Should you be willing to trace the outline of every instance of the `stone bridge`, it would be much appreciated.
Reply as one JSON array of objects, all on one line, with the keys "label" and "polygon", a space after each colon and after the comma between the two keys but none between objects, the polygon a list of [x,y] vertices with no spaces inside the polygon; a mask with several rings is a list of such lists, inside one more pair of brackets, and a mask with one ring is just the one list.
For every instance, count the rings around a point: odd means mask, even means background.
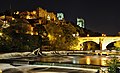
[{"label": "stone bridge", "polygon": [[113,42],[120,41],[120,36],[105,36],[101,37],[79,37],[78,40],[79,40],[78,47],[80,48],[82,46],[79,46],[85,42],[91,41],[96,43],[100,45],[100,49],[103,50],[105,50],[107,45]]}]

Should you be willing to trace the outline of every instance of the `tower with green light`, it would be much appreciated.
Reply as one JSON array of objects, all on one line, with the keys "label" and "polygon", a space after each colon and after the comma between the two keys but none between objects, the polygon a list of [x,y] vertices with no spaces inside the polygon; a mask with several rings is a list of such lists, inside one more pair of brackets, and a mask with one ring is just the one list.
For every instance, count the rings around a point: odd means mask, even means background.
[{"label": "tower with green light", "polygon": [[77,25],[81,27],[81,28],[85,28],[85,26],[84,19],[80,18],[77,18]]}]

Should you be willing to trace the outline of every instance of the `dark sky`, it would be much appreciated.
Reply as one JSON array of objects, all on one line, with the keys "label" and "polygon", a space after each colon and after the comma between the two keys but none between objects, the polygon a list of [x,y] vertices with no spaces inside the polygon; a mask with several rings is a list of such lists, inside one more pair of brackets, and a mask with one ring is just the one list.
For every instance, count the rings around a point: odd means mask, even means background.
[{"label": "dark sky", "polygon": [[120,4],[119,0],[0,0],[0,11],[3,11],[7,9],[10,9],[10,2],[12,6],[13,11],[14,10],[29,10],[33,9],[32,10],[37,8],[38,7],[43,7],[41,8],[48,10],[46,11],[59,12],[63,12],[65,16],[65,18],[66,20],[76,22],[76,18],[79,17],[79,18],[83,18],[85,21],[86,28],[97,32],[104,33],[109,35],[113,35],[117,34],[120,30],[119,27],[120,29]]}]

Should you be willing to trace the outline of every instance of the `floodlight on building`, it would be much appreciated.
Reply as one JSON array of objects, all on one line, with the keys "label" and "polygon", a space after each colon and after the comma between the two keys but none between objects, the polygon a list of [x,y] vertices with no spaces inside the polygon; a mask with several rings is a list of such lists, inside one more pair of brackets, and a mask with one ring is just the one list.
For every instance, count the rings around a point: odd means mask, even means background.
[{"label": "floodlight on building", "polygon": [[2,36],[2,34],[4,33],[0,32],[0,36]]},{"label": "floodlight on building", "polygon": [[30,19],[32,18],[28,15],[27,14],[26,19]]},{"label": "floodlight on building", "polygon": [[10,27],[10,26],[7,21],[3,21],[3,23],[2,28],[6,28]]},{"label": "floodlight on building", "polygon": [[16,14],[19,14],[19,11],[17,11]]},{"label": "floodlight on building", "polygon": [[31,12],[34,14],[36,14],[36,11]]},{"label": "floodlight on building", "polygon": [[50,20],[51,19],[49,14],[47,17],[47,20]]}]

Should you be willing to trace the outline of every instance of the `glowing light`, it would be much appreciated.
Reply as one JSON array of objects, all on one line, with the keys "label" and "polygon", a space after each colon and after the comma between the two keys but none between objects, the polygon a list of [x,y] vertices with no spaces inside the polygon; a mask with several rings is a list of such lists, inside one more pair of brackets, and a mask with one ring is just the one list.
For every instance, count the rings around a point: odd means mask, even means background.
[{"label": "glowing light", "polygon": [[5,15],[1,16],[0,17],[1,19],[5,19]]},{"label": "glowing light", "polygon": [[0,32],[0,36],[2,36],[3,33]]},{"label": "glowing light", "polygon": [[29,15],[28,16],[27,14],[26,19],[31,19]]},{"label": "glowing light", "polygon": [[47,20],[50,20],[50,15],[48,15],[47,18]]},{"label": "glowing light", "polygon": [[73,59],[73,63],[75,64],[79,64],[80,63],[78,58],[76,57],[74,58]]},{"label": "glowing light", "polygon": [[75,36],[75,34],[71,34],[73,35],[74,38]]},{"label": "glowing light", "polygon": [[17,11],[16,14],[19,14],[19,11]]},{"label": "glowing light", "polygon": [[79,33],[77,32],[76,36],[79,36]]},{"label": "glowing light", "polygon": [[101,58],[101,65],[105,66],[106,64],[106,62],[107,58],[103,58],[105,57]]},{"label": "glowing light", "polygon": [[8,21],[4,21],[2,27],[3,28],[8,28],[10,25],[6,22]]},{"label": "glowing light", "polygon": [[89,56],[86,56],[86,64],[90,65],[89,64],[91,63],[90,58]]},{"label": "glowing light", "polygon": [[31,32],[31,36],[32,35],[35,33]]},{"label": "glowing light", "polygon": [[61,35],[58,36],[61,37]]},{"label": "glowing light", "polygon": [[106,34],[102,34],[102,36],[106,36]]},{"label": "glowing light", "polygon": [[2,73],[2,70],[0,68],[0,73]]},{"label": "glowing light", "polygon": [[33,14],[36,14],[36,11],[33,11]]},{"label": "glowing light", "polygon": [[49,34],[48,33],[49,40],[53,41],[54,39],[55,41],[55,37]]},{"label": "glowing light", "polygon": [[33,28],[35,27],[30,26],[30,30],[33,31]]},{"label": "glowing light", "polygon": [[15,18],[12,18],[12,20],[15,20]]},{"label": "glowing light", "polygon": [[87,34],[87,37],[89,37],[89,34]]}]

